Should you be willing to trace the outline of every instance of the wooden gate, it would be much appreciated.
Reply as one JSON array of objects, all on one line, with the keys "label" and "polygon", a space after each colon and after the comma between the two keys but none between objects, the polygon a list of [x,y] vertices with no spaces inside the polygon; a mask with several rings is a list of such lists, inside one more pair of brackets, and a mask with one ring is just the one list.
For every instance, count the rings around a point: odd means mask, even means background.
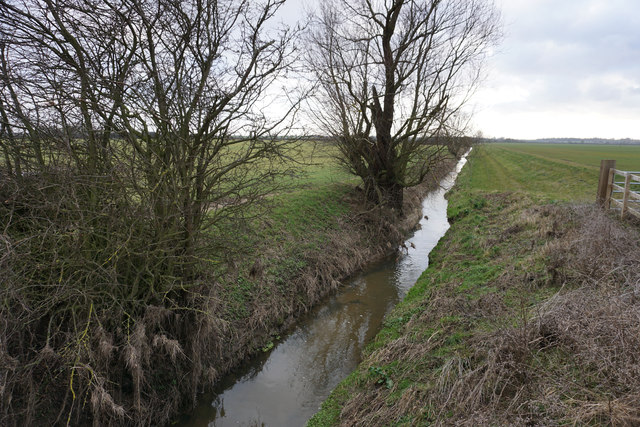
[{"label": "wooden gate", "polygon": [[600,205],[608,209],[620,210],[620,217],[623,218],[628,213],[640,218],[640,172],[636,171],[622,171],[615,168],[616,160],[601,160],[600,180],[598,190],[597,200]]}]

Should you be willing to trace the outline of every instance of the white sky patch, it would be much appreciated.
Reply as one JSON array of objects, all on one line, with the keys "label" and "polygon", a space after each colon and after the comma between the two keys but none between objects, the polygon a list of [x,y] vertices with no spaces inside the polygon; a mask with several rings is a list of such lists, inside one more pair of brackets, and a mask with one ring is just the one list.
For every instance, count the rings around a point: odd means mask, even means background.
[{"label": "white sky patch", "polygon": [[489,77],[474,99],[476,114],[474,124],[487,136],[520,138],[567,137],[640,138],[640,19],[640,0],[501,0],[505,31],[505,38],[497,53],[489,59]]},{"label": "white sky patch", "polygon": [[481,109],[494,108],[499,108],[502,106],[509,106],[513,104],[523,104],[527,102],[532,95],[532,90],[535,90],[535,82],[529,82],[525,85],[522,79],[512,76],[504,76],[500,83],[490,85],[485,85],[478,90],[473,99],[475,104]]},{"label": "white sky patch", "polygon": [[[494,52],[487,63],[488,78],[474,96],[469,107],[476,112],[474,122],[476,129],[491,137],[535,138],[542,137],[565,137],[640,138],[640,0],[495,0],[502,12],[505,36],[503,42]],[[322,0],[289,0],[277,17],[289,25],[305,18],[305,11]]]}]

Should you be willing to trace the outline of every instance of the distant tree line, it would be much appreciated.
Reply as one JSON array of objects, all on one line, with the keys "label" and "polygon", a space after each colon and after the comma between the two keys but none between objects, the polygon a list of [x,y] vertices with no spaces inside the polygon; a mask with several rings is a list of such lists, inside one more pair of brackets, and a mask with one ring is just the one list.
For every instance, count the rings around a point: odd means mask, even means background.
[{"label": "distant tree line", "polygon": [[498,138],[483,138],[482,141],[487,143],[496,142],[521,143],[539,143],[562,144],[599,144],[622,145],[640,145],[640,140],[638,140],[627,138],[620,139],[600,138],[547,138],[527,140],[528,139]]}]

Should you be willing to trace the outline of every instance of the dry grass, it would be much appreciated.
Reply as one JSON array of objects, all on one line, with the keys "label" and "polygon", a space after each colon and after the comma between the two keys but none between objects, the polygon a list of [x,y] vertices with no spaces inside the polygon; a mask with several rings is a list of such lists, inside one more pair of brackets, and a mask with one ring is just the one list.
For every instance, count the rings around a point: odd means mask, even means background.
[{"label": "dry grass", "polygon": [[[549,241],[542,249],[552,280],[562,279],[562,289],[549,299],[523,312],[519,317],[518,326],[475,335],[470,345],[475,349],[467,361],[455,363],[454,373],[445,368],[441,374],[440,391],[447,398],[434,401],[445,410],[453,411],[455,420],[468,424],[503,422],[545,424],[552,423],[634,425],[640,421],[640,364],[640,345],[640,304],[637,296],[640,289],[640,249],[638,233],[616,222],[601,212],[589,207],[558,209],[538,228],[539,233],[555,237],[557,225],[562,220],[575,223],[564,236]],[[508,276],[502,280],[519,280]]]},{"label": "dry grass", "polygon": [[[312,247],[302,240],[284,234],[278,244],[249,260],[240,250],[224,246],[223,269],[213,269],[204,259],[189,264],[193,274],[181,277],[179,269],[168,270],[160,249],[151,252],[144,235],[145,216],[139,212],[124,212],[118,204],[105,202],[105,210],[93,225],[72,216],[68,212],[85,212],[64,205],[78,203],[74,194],[55,194],[56,183],[41,181],[31,193],[4,179],[0,183],[0,367],[0,424],[10,426],[41,424],[70,425],[140,425],[165,424],[195,403],[199,392],[211,387],[223,374],[260,349],[321,298],[337,288],[340,280],[391,251],[418,217],[414,214],[398,225],[393,212],[364,209],[356,193],[343,203],[350,205],[349,213],[339,217],[336,229],[321,230],[323,246]],[[284,244],[294,249],[305,266],[281,273],[279,285],[268,270],[285,262]],[[252,284],[251,294],[238,303],[242,315],[229,316],[230,296],[224,289],[236,290],[240,279]],[[420,197],[430,188],[426,184],[406,197],[406,213],[420,211]],[[119,269],[130,267],[150,276],[148,292],[141,294],[136,273],[126,277]],[[132,217],[138,229],[111,226]],[[96,240],[101,231],[109,237],[108,245]],[[235,239],[253,230],[233,230]],[[67,177],[61,177],[59,186],[62,190]],[[322,218],[310,218],[309,222],[321,222]],[[272,230],[266,217],[264,227]]]},{"label": "dry grass", "polygon": [[[394,384],[391,388],[378,386],[367,374],[361,374],[340,412],[338,424],[352,426],[392,424],[396,425],[636,425],[640,424],[640,233],[635,225],[625,224],[590,206],[527,206],[516,197],[506,196],[507,209],[482,208],[484,230],[492,230],[470,248],[461,247],[461,241],[449,240],[444,250],[442,270],[467,263],[476,256],[488,265],[501,265],[501,272],[486,282],[461,293],[462,280],[455,276],[442,283],[434,272],[424,300],[406,305],[415,313],[402,329],[402,334],[372,353],[365,362],[365,366],[386,367]],[[494,203],[504,195],[486,196]]]}]

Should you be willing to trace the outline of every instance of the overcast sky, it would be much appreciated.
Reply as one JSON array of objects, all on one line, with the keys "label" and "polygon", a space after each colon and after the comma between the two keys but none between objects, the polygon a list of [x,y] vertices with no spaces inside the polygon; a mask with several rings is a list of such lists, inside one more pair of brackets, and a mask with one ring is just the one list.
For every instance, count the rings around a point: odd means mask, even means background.
[{"label": "overcast sky", "polygon": [[476,126],[489,136],[524,138],[555,137],[587,137],[640,138],[640,0],[503,0],[499,3],[503,16],[505,36],[502,44],[488,63],[489,77],[475,99],[477,111],[475,117]]},{"label": "overcast sky", "polygon": [[[487,63],[487,78],[473,99],[475,127],[489,137],[531,138],[566,137],[640,138],[640,0],[495,0],[502,13],[505,35],[502,43]],[[302,0],[289,0],[282,14],[288,18],[302,15]]]}]

